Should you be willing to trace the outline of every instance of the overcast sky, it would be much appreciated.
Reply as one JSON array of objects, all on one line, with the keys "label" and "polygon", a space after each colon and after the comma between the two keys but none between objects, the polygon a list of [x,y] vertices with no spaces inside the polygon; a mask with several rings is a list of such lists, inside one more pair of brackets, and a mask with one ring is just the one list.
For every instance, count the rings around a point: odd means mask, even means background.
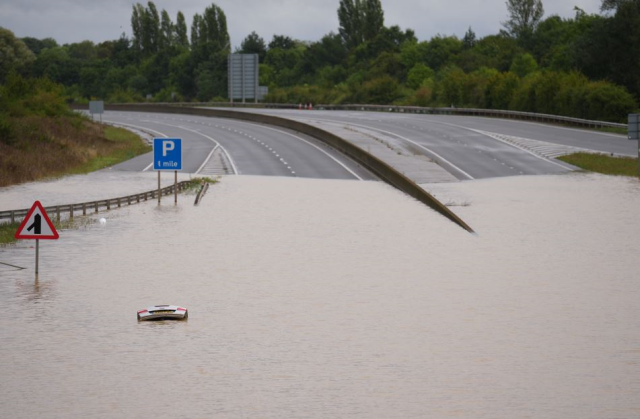
[{"label": "overcast sky", "polygon": [[[19,37],[54,38],[61,44],[90,40],[96,42],[117,39],[123,31],[130,37],[130,20],[133,1],[127,0],[1,0],[0,5],[0,26],[10,29]],[[339,0],[216,0],[216,4],[226,13],[232,44],[236,48],[248,33],[255,31],[269,43],[273,34],[284,34],[296,39],[314,41],[331,31],[338,31],[337,12]],[[501,27],[500,23],[507,18],[505,0],[382,0],[386,26],[397,25],[404,29],[412,28],[421,41],[438,34],[463,36],[470,25],[479,37],[497,33]],[[554,14],[564,17],[573,17],[575,5],[589,13],[598,13],[601,0],[543,0],[547,17]],[[193,14],[202,13],[212,1],[198,0],[155,0],[158,10],[166,9],[174,22],[178,10],[183,11],[189,28]]]}]

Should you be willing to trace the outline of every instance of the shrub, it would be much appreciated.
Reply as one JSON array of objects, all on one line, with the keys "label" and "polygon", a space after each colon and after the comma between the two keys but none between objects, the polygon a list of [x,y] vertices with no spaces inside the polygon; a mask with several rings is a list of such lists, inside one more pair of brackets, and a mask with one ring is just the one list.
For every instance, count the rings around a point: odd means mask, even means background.
[{"label": "shrub", "polygon": [[401,96],[398,81],[390,76],[386,75],[383,76],[364,83],[362,87],[364,98],[366,103],[377,104],[391,104]]},{"label": "shrub", "polygon": [[434,73],[432,69],[422,63],[416,63],[411,69],[408,73],[406,85],[411,88],[415,89],[419,88],[422,83],[427,79],[434,77]]},{"label": "shrub", "polygon": [[511,72],[504,73],[499,73],[493,76],[487,85],[485,97],[485,106],[490,109],[508,110],[513,99],[515,91],[517,90],[520,84],[520,78]]}]

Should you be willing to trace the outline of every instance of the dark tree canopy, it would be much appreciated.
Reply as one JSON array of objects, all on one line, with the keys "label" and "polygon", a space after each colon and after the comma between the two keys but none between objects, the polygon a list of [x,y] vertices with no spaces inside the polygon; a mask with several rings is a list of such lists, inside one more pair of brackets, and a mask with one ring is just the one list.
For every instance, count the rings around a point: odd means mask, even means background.
[{"label": "dark tree canopy", "polygon": [[338,10],[339,28],[339,33],[348,49],[355,48],[364,42],[374,39],[384,26],[384,14],[380,0],[341,0]]},{"label": "dark tree canopy", "polygon": [[295,41],[291,38],[285,35],[276,35],[274,34],[271,42],[269,43],[268,48],[271,49],[279,48],[285,50],[291,49],[295,47]]},{"label": "dark tree canopy", "polygon": [[189,41],[187,35],[187,28],[185,20],[183,13],[179,11],[177,14],[177,17],[175,29],[175,44],[186,49],[189,45]]},{"label": "dark tree canopy", "polygon": [[250,54],[258,54],[260,63],[264,61],[267,51],[266,43],[262,37],[260,37],[255,31],[252,32],[242,41],[240,49],[238,51],[239,53]]},{"label": "dark tree canopy", "polygon": [[544,8],[541,0],[507,0],[506,4],[510,19],[502,24],[510,35],[519,40],[528,40],[535,30],[544,15]]}]

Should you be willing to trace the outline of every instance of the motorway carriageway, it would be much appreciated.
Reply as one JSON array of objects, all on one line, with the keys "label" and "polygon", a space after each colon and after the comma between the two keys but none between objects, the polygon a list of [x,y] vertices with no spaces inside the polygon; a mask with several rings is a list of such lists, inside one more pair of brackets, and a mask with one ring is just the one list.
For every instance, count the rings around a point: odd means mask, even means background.
[{"label": "motorway carriageway", "polygon": [[[582,149],[632,156],[637,156],[637,141],[630,141],[620,135],[520,121],[477,117],[382,113],[378,112],[283,110],[264,109],[237,109],[241,111],[263,113],[293,119],[312,124],[327,130],[347,128],[384,141],[416,155],[423,155],[435,160],[458,179],[465,180],[510,176],[567,173],[576,168],[556,160],[552,156]],[[103,116],[104,121],[143,130],[154,136],[183,138],[184,172],[203,174],[239,174],[338,179],[352,179],[371,180],[376,178],[349,159],[310,137],[280,128],[226,119],[184,115],[126,112],[106,112]],[[114,167],[119,170],[150,170],[152,158],[150,153]]]}]

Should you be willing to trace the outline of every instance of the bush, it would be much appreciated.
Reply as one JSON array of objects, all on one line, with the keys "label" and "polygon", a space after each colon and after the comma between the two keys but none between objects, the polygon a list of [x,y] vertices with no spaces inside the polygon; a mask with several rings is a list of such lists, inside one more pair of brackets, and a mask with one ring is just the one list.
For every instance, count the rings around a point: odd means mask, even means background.
[{"label": "bush", "polygon": [[438,103],[439,103],[445,106],[462,106],[463,89],[466,79],[466,74],[459,68],[455,66],[448,66],[439,72],[436,82],[436,95]]},{"label": "bush", "polygon": [[414,65],[408,73],[406,85],[411,88],[415,89],[419,88],[426,79],[433,78],[434,74],[433,70],[424,64],[419,63]]},{"label": "bush", "polygon": [[385,74],[384,76],[374,79],[365,83],[362,88],[364,99],[366,103],[375,104],[391,104],[401,96],[398,81],[394,78]]},{"label": "bush", "polygon": [[2,109],[8,116],[17,117],[21,117],[29,115],[48,116],[55,116],[68,115],[70,112],[66,104],[62,86],[54,83],[46,78],[28,79],[14,73],[8,76],[5,84],[0,87],[0,97],[2,97]]},{"label": "bush", "polygon": [[517,90],[520,84],[520,78],[511,72],[504,73],[499,73],[493,76],[487,85],[485,97],[485,106],[490,109],[508,110],[513,99],[515,91]]},{"label": "bush", "polygon": [[605,121],[620,122],[626,122],[628,114],[636,111],[638,107],[637,103],[629,92],[625,88],[603,81],[590,83],[588,92],[586,96],[587,108],[587,119],[600,119]]}]

